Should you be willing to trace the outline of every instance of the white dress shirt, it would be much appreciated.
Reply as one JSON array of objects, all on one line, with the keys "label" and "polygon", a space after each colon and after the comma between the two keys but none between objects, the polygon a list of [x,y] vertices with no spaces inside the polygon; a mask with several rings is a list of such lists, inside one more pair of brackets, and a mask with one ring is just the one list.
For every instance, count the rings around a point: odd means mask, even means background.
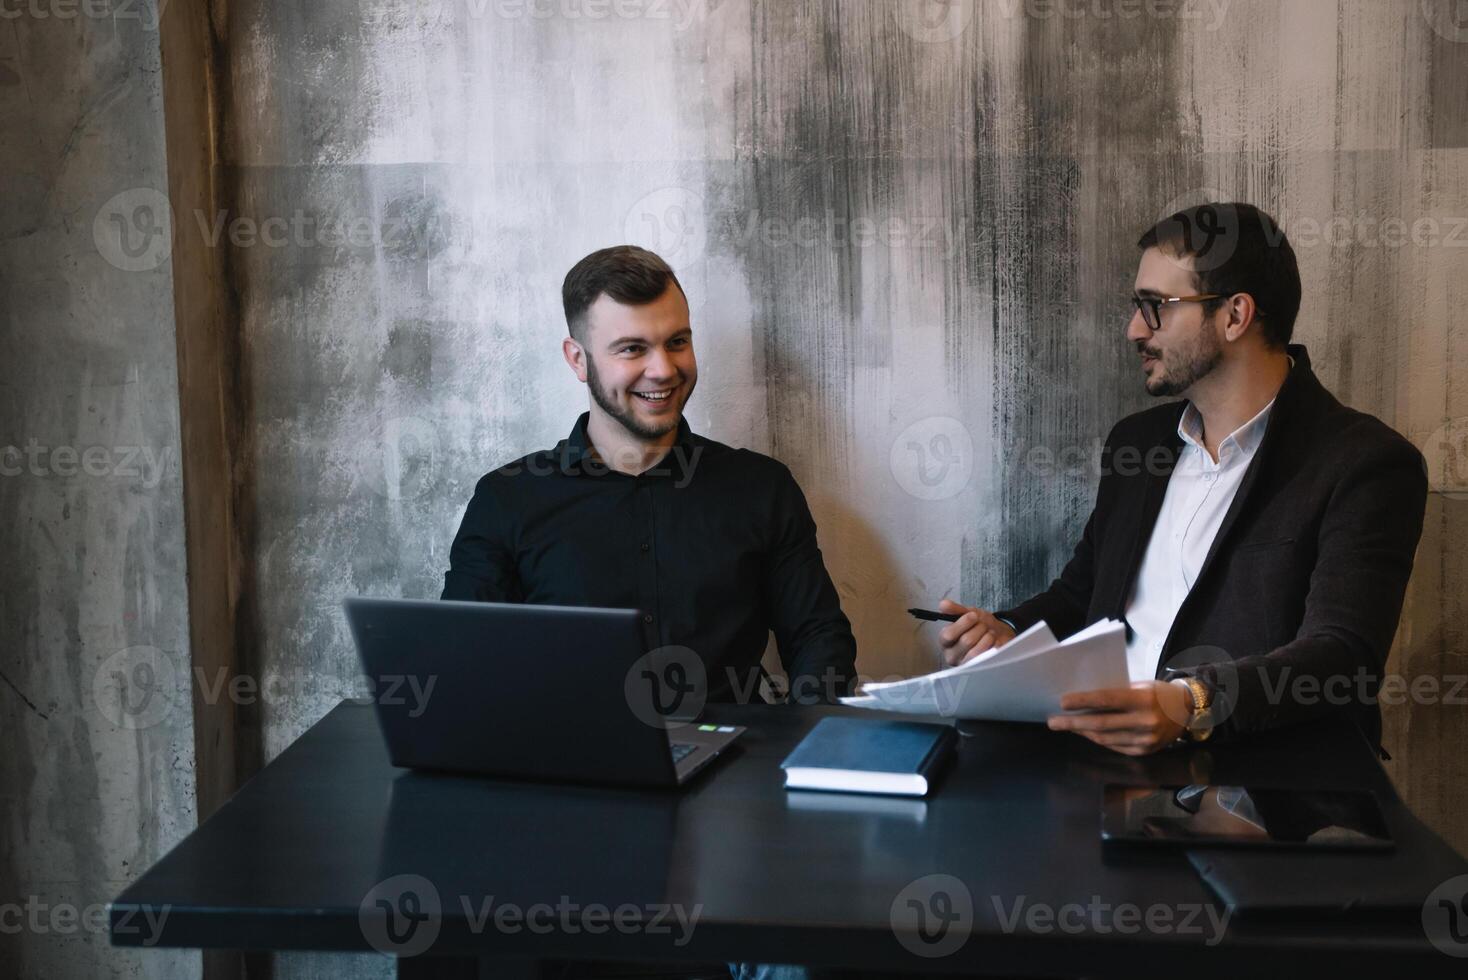
[{"label": "white dress shirt", "polygon": [[1179,608],[1191,589],[1247,469],[1264,436],[1274,399],[1257,414],[1220,442],[1216,463],[1202,446],[1202,416],[1189,401],[1179,421],[1178,432],[1184,444],[1171,477],[1124,615],[1133,632],[1126,645],[1130,680],[1154,680],[1164,644]]}]

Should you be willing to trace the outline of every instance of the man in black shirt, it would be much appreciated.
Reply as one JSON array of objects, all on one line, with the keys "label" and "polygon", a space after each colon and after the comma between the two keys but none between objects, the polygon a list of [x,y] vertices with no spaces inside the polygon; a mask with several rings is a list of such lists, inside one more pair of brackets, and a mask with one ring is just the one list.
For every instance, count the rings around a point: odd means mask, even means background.
[{"label": "man in black shirt", "polygon": [[562,355],[590,393],[590,411],[581,415],[566,440],[492,471],[479,481],[452,546],[443,599],[630,608],[641,610],[647,649],[686,648],[711,700],[756,700],[760,659],[773,630],[793,701],[812,704],[849,693],[855,678],[855,643],[816,542],[816,528],[802,493],[786,466],[761,454],[720,444],[692,433],[681,414],[698,380],[689,309],[680,284],[663,259],[641,248],[622,246],[595,251],[571,268],[561,290],[569,329]]}]

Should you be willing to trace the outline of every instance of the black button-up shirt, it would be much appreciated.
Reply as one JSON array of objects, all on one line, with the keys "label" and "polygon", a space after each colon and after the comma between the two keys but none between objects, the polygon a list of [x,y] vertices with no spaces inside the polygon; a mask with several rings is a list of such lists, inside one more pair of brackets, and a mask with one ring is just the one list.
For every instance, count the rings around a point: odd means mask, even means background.
[{"label": "black button-up shirt", "polygon": [[815,525],[803,495],[788,468],[771,458],[693,435],[683,420],[671,452],[646,472],[634,477],[611,470],[591,450],[587,434],[588,414],[582,414],[567,440],[488,473],[479,481],[451,550],[443,599],[632,608],[641,611],[647,649],[676,645],[694,650],[706,666],[709,699],[725,701],[757,691],[758,665],[772,630],[795,701],[816,701],[848,693],[855,678],[855,642],[817,545]]}]

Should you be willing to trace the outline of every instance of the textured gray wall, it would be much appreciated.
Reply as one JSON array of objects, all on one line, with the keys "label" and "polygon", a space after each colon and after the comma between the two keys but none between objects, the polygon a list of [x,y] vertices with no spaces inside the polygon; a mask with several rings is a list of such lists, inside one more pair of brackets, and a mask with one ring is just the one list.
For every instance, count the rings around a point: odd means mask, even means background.
[{"label": "textured gray wall", "polygon": [[195,824],[191,714],[183,683],[188,657],[177,403],[158,38],[151,13],[136,3],[115,17],[83,15],[80,8],[6,5],[0,32],[0,454],[0,874],[0,906],[7,907],[0,939],[0,976],[26,978],[197,976],[200,956],[190,951],[117,952],[98,929],[102,906]]},{"label": "textured gray wall", "polygon": [[[451,535],[477,476],[497,463],[558,439],[586,397],[559,359],[559,278],[587,250],[628,239],[656,248],[673,261],[692,299],[702,384],[688,411],[696,430],[781,457],[804,484],[869,676],[927,670],[937,660],[929,637],[901,609],[945,595],[994,604],[1039,589],[1061,565],[1091,503],[1095,444],[1119,415],[1148,404],[1122,336],[1139,229],[1180,205],[1207,197],[1252,199],[1281,217],[1300,255],[1306,295],[1297,335],[1336,394],[1407,433],[1432,462],[1435,491],[1392,666],[1407,677],[1464,675],[1468,428],[1464,261],[1468,251],[1468,30],[1452,1],[1255,2],[638,0],[385,0],[369,3],[239,0],[216,8],[218,183],[227,211],[175,216],[225,255],[240,322],[235,408],[248,432],[236,473],[250,518],[244,662],[266,686],[244,721],[269,759],[354,688],[355,660],[338,606],[343,594],[437,595]],[[135,362],[144,381],[111,420],[167,442],[166,272],[121,276],[86,249],[91,216],[115,187],[158,186],[156,112],[147,71],[115,106],[106,82],[46,74],[54,90],[93,84],[61,113],[19,107],[50,142],[21,159],[41,187],[82,156],[97,179],[68,198],[20,192],[44,233],[6,231],[4,279],[70,283],[51,292],[7,288],[6,330],[72,341],[4,362],[6,424],[58,440],[92,417],[64,400],[83,356],[99,379]],[[10,628],[2,668],[44,710],[90,685],[89,665],[128,643],[182,649],[176,485],[146,498],[88,484],[95,527],[49,538],[23,510],[48,506],[72,484],[0,480],[0,512],[29,571],[6,572],[4,626],[76,607],[85,630],[128,634],[94,647]],[[1387,709],[1388,766],[1411,804],[1461,848],[1468,848],[1464,708],[1435,698]],[[85,877],[120,853],[97,827],[132,812],[131,791],[94,780],[15,794],[10,818],[32,834],[62,806],[56,853],[92,853]],[[187,729],[162,726],[98,744],[187,785]],[[104,771],[66,734],[22,708],[28,752],[16,765],[62,774]],[[282,976],[355,975],[387,964],[341,957],[284,957]],[[144,501],[154,510],[146,557],[129,566],[121,530]],[[132,589],[153,588],[151,627],[124,627]],[[1062,460],[1054,472],[1024,462],[1036,447]],[[102,135],[66,143],[78,119]],[[4,793],[33,777],[4,768]],[[123,43],[124,68],[145,59]]]},{"label": "textured gray wall", "polygon": [[[691,293],[702,384],[688,411],[697,430],[772,453],[793,466],[809,497],[869,675],[926,670],[936,661],[929,635],[900,610],[947,594],[993,604],[1040,588],[1060,566],[1090,506],[1095,476],[1080,462],[1119,415],[1148,404],[1123,335],[1138,230],[1182,204],[1209,197],[1249,199],[1276,213],[1295,239],[1307,290],[1297,334],[1338,396],[1401,429],[1435,460],[1439,490],[1464,484],[1446,465],[1464,444],[1463,289],[1468,187],[1468,35],[1448,2],[1044,3],[708,2],[595,4],[574,0],[302,5],[258,0],[232,6],[226,159],[239,186],[239,224],[298,217],[307,231],[280,248],[250,243],[236,250],[257,448],[262,661],[309,678],[262,715],[267,756],[319,717],[355,669],[337,603],[344,593],[434,595],[461,508],[482,471],[563,435],[585,399],[559,358],[558,280],[589,249],[631,238],[667,254]],[[1462,673],[1463,497],[1436,493],[1395,665],[1407,675]],[[1389,710],[1393,770],[1423,814],[1462,844],[1463,710],[1439,704]],[[1024,463],[1037,446],[1070,463],[1050,473]],[[331,245],[355,227],[359,244]]]}]

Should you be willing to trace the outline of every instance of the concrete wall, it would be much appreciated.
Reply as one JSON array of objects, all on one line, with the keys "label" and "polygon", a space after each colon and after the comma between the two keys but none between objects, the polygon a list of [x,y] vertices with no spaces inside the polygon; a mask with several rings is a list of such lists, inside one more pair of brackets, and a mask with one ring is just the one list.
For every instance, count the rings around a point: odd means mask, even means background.
[{"label": "concrete wall", "polygon": [[[1148,404],[1123,334],[1138,231],[1182,204],[1205,198],[1247,198],[1276,213],[1295,237],[1307,291],[1297,334],[1338,396],[1406,432],[1441,465],[1465,415],[1461,276],[1468,209],[1468,45],[1450,6],[1408,2],[1143,4],[770,2],[727,0],[688,3],[472,2],[301,5],[257,0],[231,8],[227,158],[238,182],[240,227],[286,217],[305,229],[277,248],[258,241],[236,248],[254,428],[263,663],[307,675],[294,695],[264,707],[266,754],[278,751],[320,715],[355,668],[337,602],[346,593],[434,595],[462,505],[482,471],[564,435],[585,397],[559,358],[558,281],[589,249],[629,238],[660,250],[674,263],[692,298],[702,383],[688,411],[694,427],[718,439],[771,452],[792,466],[812,501],[830,566],[855,625],[865,674],[923,671],[936,662],[929,636],[900,610],[947,594],[992,603],[1039,589],[1060,566],[1091,504],[1095,477],[1081,464],[1046,473],[1024,463],[1029,448],[1089,455],[1118,415]],[[1460,670],[1462,499],[1436,493],[1396,664],[1405,673]],[[1388,737],[1406,793],[1443,830],[1468,846],[1453,780],[1464,713],[1425,705],[1389,712]]]},{"label": "concrete wall", "polygon": [[[699,432],[783,458],[806,488],[869,675],[918,672],[936,664],[930,629],[908,622],[901,609],[946,595],[994,605],[1042,587],[1062,564],[1092,502],[1096,442],[1120,414],[1148,405],[1123,334],[1138,231],[1183,204],[1209,197],[1251,199],[1281,217],[1300,255],[1306,296],[1296,333],[1337,395],[1402,430],[1428,453],[1436,488],[1392,667],[1410,678],[1463,674],[1468,418],[1463,262],[1468,253],[1468,29],[1451,0],[1128,2],[795,0],[384,0],[360,4],[241,0],[213,5],[165,76],[206,86],[210,111],[175,93],[168,105],[170,181],[186,255],[176,261],[187,439],[194,524],[223,513],[227,570],[189,601],[212,603],[195,635],[228,636],[210,666],[245,671],[265,685],[233,722],[240,751],[209,757],[208,797],[281,750],[355,686],[356,663],[338,605],[343,594],[436,596],[462,506],[485,469],[563,436],[586,397],[560,361],[559,279],[589,249],[632,239],[672,260],[691,297],[702,382],[688,414]],[[166,302],[144,317],[168,273],[122,275],[87,251],[90,216],[117,188],[159,185],[156,75],[135,70],[131,101],[108,103],[100,81],[65,113],[24,108],[53,142],[23,158],[38,187],[95,153],[91,184],[71,198],[19,193],[38,217],[6,233],[4,279],[51,282],[53,295],[8,288],[6,330],[23,329],[33,351],[4,363],[7,414],[52,440],[94,417],[61,400],[122,364],[138,364],[135,413],[107,413],[167,442]],[[40,621],[96,593],[95,629],[123,632],[118,581],[154,588],[172,619],[94,650],[36,627],[0,667],[36,705],[64,704],[75,672],[128,642],[182,650],[178,497],[87,500],[102,527],[51,537],[16,512],[49,504],[75,484],[0,480],[0,515],[35,568],[5,590],[4,624]],[[1461,848],[1467,848],[1463,709],[1439,695],[1387,709],[1388,766],[1411,804]],[[95,564],[114,523],[145,499],[155,509],[150,571],[65,580],[84,541]],[[61,852],[119,853],[94,828],[134,806],[120,789],[81,782],[51,792],[79,796]],[[142,770],[188,765],[188,728],[153,727],[126,749]],[[55,754],[54,724],[24,709],[29,767],[86,775],[92,762]],[[372,958],[291,956],[276,965],[281,976],[355,975],[388,967]],[[72,797],[24,789],[13,811],[32,828]],[[19,76],[75,87],[64,67]],[[102,332],[119,311],[138,314],[121,334]],[[1025,463],[1035,447],[1062,461],[1050,469]],[[79,336],[64,353],[37,340]],[[76,64],[70,48],[43,64]]]},{"label": "concrete wall", "polygon": [[101,907],[195,825],[192,725],[187,692],[187,603],[159,44],[151,7],[6,6],[0,32],[0,470],[0,892],[6,911],[0,942],[0,976],[23,978],[196,976],[201,957],[190,951],[116,952],[108,946]]}]

